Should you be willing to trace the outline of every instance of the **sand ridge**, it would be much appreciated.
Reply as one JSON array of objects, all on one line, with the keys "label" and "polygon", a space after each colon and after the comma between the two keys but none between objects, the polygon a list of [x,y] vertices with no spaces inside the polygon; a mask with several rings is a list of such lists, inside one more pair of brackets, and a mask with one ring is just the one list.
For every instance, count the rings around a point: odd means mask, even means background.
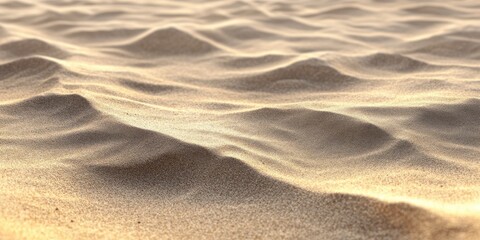
[{"label": "sand ridge", "polygon": [[480,235],[480,167],[477,160],[480,155],[479,43],[478,12],[480,5],[474,1],[294,1],[279,0],[175,1],[85,1],[17,0],[0,2],[0,228],[0,239],[366,239],[477,239]]}]

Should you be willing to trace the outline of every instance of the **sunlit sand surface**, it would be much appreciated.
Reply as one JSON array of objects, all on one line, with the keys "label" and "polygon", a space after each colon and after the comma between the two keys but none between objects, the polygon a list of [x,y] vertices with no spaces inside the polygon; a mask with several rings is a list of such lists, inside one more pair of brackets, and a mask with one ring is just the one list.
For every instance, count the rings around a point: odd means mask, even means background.
[{"label": "sunlit sand surface", "polygon": [[480,239],[480,4],[477,0],[453,1],[339,1],[235,0],[201,1],[102,1],[2,0],[0,9],[0,239]]}]

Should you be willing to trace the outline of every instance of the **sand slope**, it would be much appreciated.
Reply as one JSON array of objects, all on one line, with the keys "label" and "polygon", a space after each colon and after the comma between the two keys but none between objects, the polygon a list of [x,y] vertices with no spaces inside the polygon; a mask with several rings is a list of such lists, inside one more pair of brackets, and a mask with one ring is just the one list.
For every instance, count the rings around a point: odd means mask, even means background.
[{"label": "sand slope", "polygon": [[18,0],[0,2],[0,239],[447,239],[480,239],[480,80],[479,4],[475,1],[285,1],[239,0],[217,1],[49,1]]}]

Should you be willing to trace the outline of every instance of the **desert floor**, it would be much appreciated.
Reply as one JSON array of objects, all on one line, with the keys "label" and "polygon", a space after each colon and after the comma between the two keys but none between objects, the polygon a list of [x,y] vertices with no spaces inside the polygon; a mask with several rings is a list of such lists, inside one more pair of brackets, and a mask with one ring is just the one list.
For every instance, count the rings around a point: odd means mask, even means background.
[{"label": "desert floor", "polygon": [[0,239],[450,239],[480,239],[480,1],[427,1],[245,0],[185,1],[92,0],[86,1],[0,0]]}]

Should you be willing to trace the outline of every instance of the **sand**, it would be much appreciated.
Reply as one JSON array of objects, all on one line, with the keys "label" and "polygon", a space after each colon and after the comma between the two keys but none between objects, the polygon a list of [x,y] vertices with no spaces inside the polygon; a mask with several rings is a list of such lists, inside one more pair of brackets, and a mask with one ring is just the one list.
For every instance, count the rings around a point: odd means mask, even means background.
[{"label": "sand", "polygon": [[289,0],[143,1],[134,0],[104,1],[2,0],[0,9],[0,239],[450,239],[480,239],[480,3],[475,0],[454,1],[389,1],[373,0],[341,1]]}]

